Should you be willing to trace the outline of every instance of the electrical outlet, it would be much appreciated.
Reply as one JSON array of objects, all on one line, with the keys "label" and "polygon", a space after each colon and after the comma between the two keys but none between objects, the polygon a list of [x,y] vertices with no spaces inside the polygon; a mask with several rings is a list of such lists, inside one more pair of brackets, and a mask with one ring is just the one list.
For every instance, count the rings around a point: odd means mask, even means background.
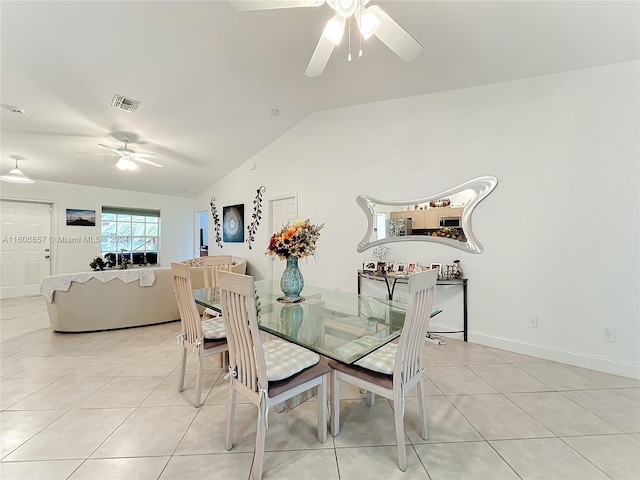
[{"label": "electrical outlet", "polygon": [[615,329],[611,328],[604,328],[603,331],[603,341],[613,342],[617,341],[615,339]]},{"label": "electrical outlet", "polygon": [[529,316],[529,327],[532,328],[538,328],[538,317],[531,316],[530,318]]}]

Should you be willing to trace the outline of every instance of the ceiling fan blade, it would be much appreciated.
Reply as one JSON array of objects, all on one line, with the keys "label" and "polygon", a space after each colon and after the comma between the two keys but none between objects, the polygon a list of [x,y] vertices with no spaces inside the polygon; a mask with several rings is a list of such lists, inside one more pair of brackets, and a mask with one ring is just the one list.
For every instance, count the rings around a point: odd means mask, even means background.
[{"label": "ceiling fan blade", "polygon": [[120,156],[119,154],[113,153],[102,153],[84,152],[76,152],[79,154],[87,155],[106,156]]},{"label": "ceiling fan blade", "polygon": [[116,149],[104,144],[98,144],[98,146],[100,146],[104,148],[106,148],[114,152],[115,154],[122,155],[122,153]]},{"label": "ceiling fan blade", "polygon": [[374,34],[390,49],[403,60],[407,62],[414,60],[420,54],[423,49],[422,45],[415,40],[408,32],[401,27],[378,6],[372,6],[366,9],[366,10],[374,14],[381,22]]},{"label": "ceiling fan blade", "polygon": [[130,156],[129,159],[157,167],[162,167],[164,166],[155,162],[134,156]]},{"label": "ceiling fan blade", "polygon": [[129,156],[135,159],[140,158],[159,158],[160,156],[156,153],[133,153],[135,154],[132,154]]},{"label": "ceiling fan blade", "polygon": [[249,11],[301,7],[316,7],[322,5],[325,0],[230,0],[229,3],[235,9],[239,11]]},{"label": "ceiling fan blade", "polygon": [[309,77],[315,77],[321,75],[334,49],[335,44],[323,36],[321,36],[306,70],[305,75]]}]

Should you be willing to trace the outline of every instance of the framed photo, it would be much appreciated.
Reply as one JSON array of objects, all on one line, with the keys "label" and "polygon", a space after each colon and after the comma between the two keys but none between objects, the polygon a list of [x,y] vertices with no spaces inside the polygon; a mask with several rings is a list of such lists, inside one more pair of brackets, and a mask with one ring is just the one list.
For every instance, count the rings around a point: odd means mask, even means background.
[{"label": "framed photo", "polygon": [[66,225],[71,226],[95,226],[96,222],[96,217],[95,210],[70,209],[66,209]]},{"label": "framed photo", "polygon": [[402,263],[396,263],[395,266],[395,271],[399,274],[406,274],[406,264]]},{"label": "framed photo", "polygon": [[430,269],[436,269],[438,272],[438,276],[442,276],[442,265],[438,263],[431,263],[430,265]]},{"label": "framed photo", "polygon": [[386,263],[384,262],[377,262],[376,270],[377,272],[382,274],[386,273]]},{"label": "framed photo", "polygon": [[363,265],[363,270],[366,272],[375,272],[377,268],[377,261],[375,260],[366,260]]},{"label": "framed photo", "polygon": [[408,264],[407,262],[406,273],[410,274],[415,272],[416,264],[415,262],[409,262]]},{"label": "framed photo", "polygon": [[388,273],[392,273],[396,271],[396,263],[394,262],[387,262],[386,265],[386,270]]},{"label": "framed photo", "polygon": [[223,242],[244,242],[244,204],[240,204],[236,205],[223,207]]}]

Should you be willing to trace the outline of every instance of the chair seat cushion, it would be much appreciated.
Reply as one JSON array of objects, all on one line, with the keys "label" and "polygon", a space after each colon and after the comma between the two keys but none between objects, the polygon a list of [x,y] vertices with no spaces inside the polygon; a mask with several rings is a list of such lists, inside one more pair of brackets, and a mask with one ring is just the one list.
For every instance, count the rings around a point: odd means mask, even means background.
[{"label": "chair seat cushion", "polygon": [[205,339],[221,339],[226,338],[226,333],[223,318],[221,317],[215,317],[202,322],[202,327],[203,335]]},{"label": "chair seat cushion", "polygon": [[204,339],[204,342],[203,346],[205,350],[206,350],[220,346],[226,345],[227,343],[226,337],[225,339],[213,340],[215,339]]},{"label": "chair seat cushion", "polygon": [[394,343],[389,343],[367,355],[355,362],[355,365],[377,372],[385,374],[392,375],[394,370],[395,361],[398,344]]},{"label": "chair seat cushion", "polygon": [[335,372],[339,372],[365,381],[369,383],[373,383],[389,390],[393,389],[393,375],[384,374],[354,365],[348,365],[331,359],[328,364]]},{"label": "chair seat cushion", "polygon": [[310,381],[321,376],[330,374],[331,370],[327,364],[321,361],[316,364],[283,380],[274,382],[269,382],[268,387],[268,397],[273,398],[302,384]]},{"label": "chair seat cushion", "polygon": [[319,355],[309,350],[289,342],[281,340],[273,340],[263,344],[266,368],[267,379],[269,382],[283,380],[307,368],[316,364],[320,361]]},{"label": "chair seat cushion", "polygon": [[203,320],[206,320],[210,318],[219,317],[221,316],[221,313],[215,310],[209,308],[205,308],[203,314]]},{"label": "chair seat cushion", "polygon": [[372,335],[370,336],[365,336],[352,341],[348,342],[341,346],[336,348],[335,353],[343,358],[346,357],[350,357],[359,353],[366,349],[371,348],[380,343],[380,338]]}]

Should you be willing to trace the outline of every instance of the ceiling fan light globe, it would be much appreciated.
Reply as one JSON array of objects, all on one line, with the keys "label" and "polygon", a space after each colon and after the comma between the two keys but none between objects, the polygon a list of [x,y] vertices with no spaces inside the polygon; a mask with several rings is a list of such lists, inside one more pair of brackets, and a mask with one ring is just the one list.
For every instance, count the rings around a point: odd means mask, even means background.
[{"label": "ceiling fan light globe", "polygon": [[323,31],[322,36],[336,45],[340,44],[344,32],[345,18],[344,18],[337,15],[330,19],[327,23]]},{"label": "ceiling fan light globe", "polygon": [[374,35],[381,23],[380,19],[371,11],[365,10],[361,16],[357,17],[359,29],[364,39],[369,39],[373,35]]},{"label": "ceiling fan light globe", "polygon": [[137,167],[132,161],[127,158],[123,157],[116,163],[116,167],[117,167],[121,170],[135,170]]}]

